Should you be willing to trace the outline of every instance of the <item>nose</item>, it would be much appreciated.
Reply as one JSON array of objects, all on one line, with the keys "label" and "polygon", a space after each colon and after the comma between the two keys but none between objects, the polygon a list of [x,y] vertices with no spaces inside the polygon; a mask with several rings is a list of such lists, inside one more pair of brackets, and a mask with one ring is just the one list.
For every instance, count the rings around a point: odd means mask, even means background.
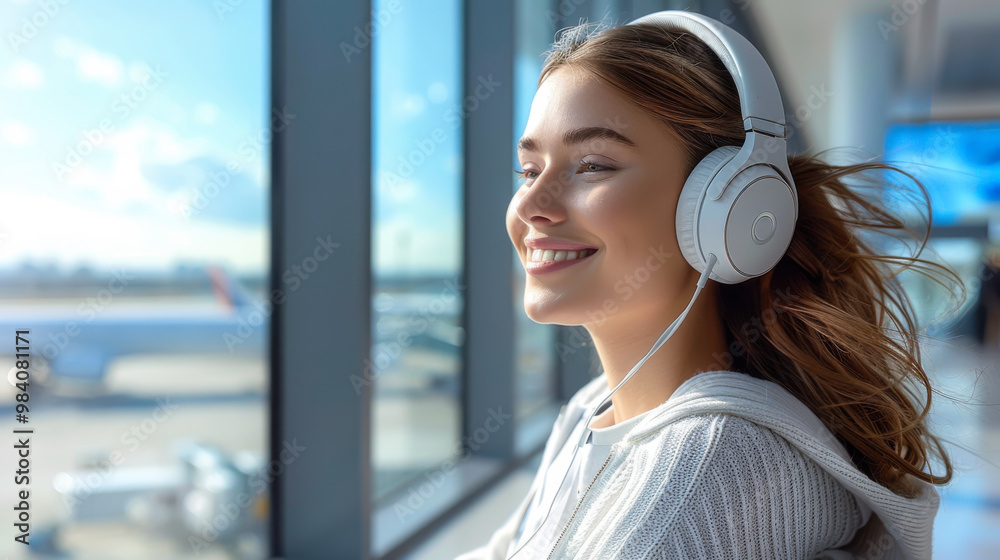
[{"label": "nose", "polygon": [[526,224],[556,224],[565,221],[567,217],[567,209],[561,198],[566,189],[562,181],[550,173],[543,172],[529,186],[522,186],[516,194],[515,211],[520,220]]}]

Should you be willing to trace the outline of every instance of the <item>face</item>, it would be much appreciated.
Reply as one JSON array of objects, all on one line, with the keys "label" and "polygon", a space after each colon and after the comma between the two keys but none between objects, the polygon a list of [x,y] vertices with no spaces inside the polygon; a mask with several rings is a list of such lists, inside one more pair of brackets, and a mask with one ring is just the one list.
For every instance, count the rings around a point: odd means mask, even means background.
[{"label": "face", "polygon": [[[549,75],[535,94],[526,128],[519,143],[518,156],[524,177],[509,206],[506,218],[507,231],[527,273],[524,297],[525,313],[535,322],[594,327],[629,322],[645,316],[662,318],[690,296],[682,291],[696,282],[698,275],[679,252],[675,230],[675,206],[686,175],[684,157],[679,145],[664,124],[627,102],[624,98],[583,71],[562,67]],[[593,254],[580,258],[581,250]]]}]

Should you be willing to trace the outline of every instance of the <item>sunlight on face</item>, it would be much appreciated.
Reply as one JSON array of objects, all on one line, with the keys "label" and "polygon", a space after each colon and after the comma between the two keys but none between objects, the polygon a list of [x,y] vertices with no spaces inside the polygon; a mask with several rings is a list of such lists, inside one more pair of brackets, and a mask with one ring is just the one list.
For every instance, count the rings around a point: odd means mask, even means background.
[{"label": "sunlight on face", "polygon": [[[697,277],[678,249],[675,231],[675,205],[686,175],[683,151],[664,125],[585,72],[564,67],[550,74],[539,88],[533,100],[526,128],[519,144],[518,157],[526,178],[511,200],[506,217],[508,233],[527,271],[524,299],[525,313],[536,322],[569,325],[590,325],[635,320],[640,315],[662,315],[665,309],[675,307],[681,290]],[[552,243],[596,248],[595,254],[554,271],[535,271],[525,239],[547,238]]]}]

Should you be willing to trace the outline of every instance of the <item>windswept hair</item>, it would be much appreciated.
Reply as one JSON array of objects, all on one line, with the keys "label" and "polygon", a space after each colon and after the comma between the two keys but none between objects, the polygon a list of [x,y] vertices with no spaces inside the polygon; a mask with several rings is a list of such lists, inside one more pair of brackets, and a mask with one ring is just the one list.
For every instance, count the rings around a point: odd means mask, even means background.
[{"label": "windswept hair", "polygon": [[[965,287],[955,272],[936,262],[919,258],[929,235],[930,203],[926,188],[913,176],[895,166],[874,162],[835,166],[814,155],[789,155],[788,161],[798,194],[799,214],[791,244],[779,263],[767,274],[735,285],[720,284],[717,294],[730,348],[741,348],[730,368],[779,384],[809,407],[848,450],[856,466],[870,478],[903,496],[913,492],[906,475],[934,484],[946,484],[954,473],[941,441],[928,430],[926,419],[934,390],[921,361],[917,314],[900,282],[899,273],[906,269],[925,276],[955,295],[953,288],[960,287],[958,303],[965,299]],[[649,24],[609,27],[585,23],[561,30],[547,55],[538,83],[563,66],[585,71],[664,124],[684,148],[688,174],[699,160],[722,145],[741,146],[745,139],[738,93],[732,77],[714,52],[703,41],[686,32],[665,30]],[[928,229],[922,237],[908,226],[905,219],[890,212],[879,195],[891,195],[883,174],[888,171],[908,177],[918,188],[927,211]],[[879,249],[878,234],[900,240],[899,234],[920,242],[912,256],[898,256]],[[933,456],[943,463],[944,474],[932,473]],[[874,187],[869,193],[860,186]]]}]

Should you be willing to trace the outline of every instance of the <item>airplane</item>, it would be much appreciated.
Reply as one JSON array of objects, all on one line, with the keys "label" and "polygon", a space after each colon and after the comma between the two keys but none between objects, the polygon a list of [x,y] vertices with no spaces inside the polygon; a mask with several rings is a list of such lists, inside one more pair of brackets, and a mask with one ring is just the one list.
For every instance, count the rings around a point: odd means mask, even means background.
[{"label": "airplane", "polygon": [[[223,552],[229,557],[261,557],[267,546],[267,520],[270,513],[270,486],[275,477],[265,458],[252,451],[225,452],[217,445],[194,439],[176,439],[171,446],[174,460],[167,464],[135,466],[123,465],[106,470],[107,458],[101,463],[83,465],[78,469],[59,472],[53,479],[53,490],[69,511],[68,515],[32,527],[28,551],[41,558],[66,557],[68,552],[62,547],[60,535],[67,530],[89,525],[116,526],[127,531],[140,530],[187,545],[197,554],[204,549]],[[300,452],[298,445],[286,443],[284,448],[294,457]]]},{"label": "airplane", "polygon": [[[207,266],[206,270],[220,306],[202,310],[174,309],[164,306],[148,308],[116,307],[113,301],[96,312],[71,308],[58,315],[39,313],[0,317],[0,333],[28,329],[32,355],[33,378],[43,384],[67,389],[74,394],[102,392],[109,365],[120,357],[147,354],[209,354],[243,356],[261,356],[268,343],[270,318],[276,306],[265,299],[254,299],[223,267]],[[429,390],[447,390],[454,382],[448,363],[419,372],[394,368],[401,355],[393,349],[404,332],[404,346],[430,351],[445,360],[457,358],[464,340],[464,329],[460,327],[462,300],[453,282],[434,283],[433,294],[425,289],[411,290],[404,286],[375,293],[372,322],[372,356],[389,356],[391,360],[379,362],[390,375],[383,377],[383,388],[389,391],[413,389],[415,384]],[[7,379],[14,385],[16,368],[11,368]],[[394,378],[407,377],[398,387]]]},{"label": "airplane", "polygon": [[[360,384],[376,381],[380,396],[397,395],[411,397],[417,392],[455,394],[459,390],[457,370],[466,332],[462,325],[463,300],[456,281],[435,279],[422,282],[398,281],[399,285],[380,289],[373,298],[372,337],[372,349],[364,370],[371,377],[351,376],[356,390]],[[407,351],[418,349],[423,355],[405,365],[400,363]]]},{"label": "airplane", "polygon": [[[221,306],[204,310],[174,309],[164,306],[137,308],[130,306],[115,307],[114,301],[100,308],[81,306],[56,315],[37,312],[14,317],[0,316],[0,333],[27,329],[31,356],[30,366],[42,373],[41,378],[48,385],[63,384],[77,390],[88,391],[101,390],[110,362],[125,356],[145,354],[228,354],[236,356],[260,356],[268,340],[269,318],[274,309],[248,295],[238,283],[220,267],[212,266],[205,268]],[[7,378],[13,385],[16,369],[12,368]]]}]

